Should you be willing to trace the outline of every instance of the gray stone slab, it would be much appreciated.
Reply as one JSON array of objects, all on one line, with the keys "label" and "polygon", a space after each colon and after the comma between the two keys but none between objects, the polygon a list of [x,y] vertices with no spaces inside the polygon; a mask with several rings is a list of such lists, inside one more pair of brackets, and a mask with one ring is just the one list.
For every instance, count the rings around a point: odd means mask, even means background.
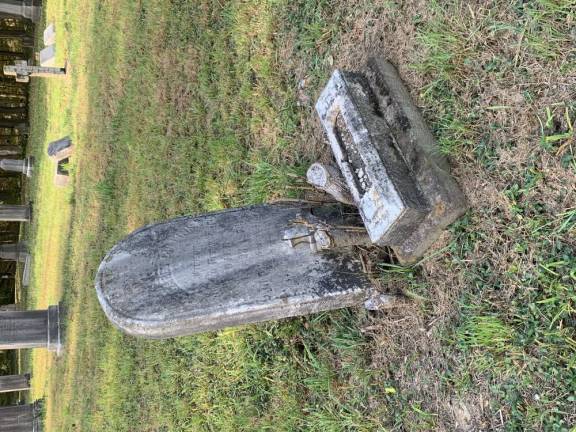
[{"label": "gray stone slab", "polygon": [[104,311],[114,325],[132,335],[150,338],[162,338],[179,336],[244,324],[295,316],[358,304],[369,296],[372,286],[355,254],[348,247],[338,251],[312,252],[313,238],[308,230],[302,229],[302,243],[293,236],[287,237],[287,232],[296,231],[300,221],[313,221],[316,226],[348,224],[347,216],[339,212],[341,207],[308,208],[296,206],[261,205],[212,213],[193,217],[183,217],[147,226],[136,231],[117,244],[102,261],[96,279],[97,294]]},{"label": "gray stone slab", "polygon": [[333,154],[364,221],[367,230],[373,242],[382,246],[398,243],[416,229],[429,211],[428,205],[417,186],[402,156],[394,144],[392,134],[385,120],[378,115],[377,106],[366,80],[362,75],[336,70],[321,95],[316,105],[317,112],[328,137]]},{"label": "gray stone slab", "polygon": [[402,81],[395,67],[385,60],[372,58],[368,61],[367,79],[376,98],[379,111],[386,121],[394,138],[394,141],[431,210],[414,231],[403,240],[390,243],[401,262],[409,263],[421,258],[446,227],[464,214],[468,207],[467,201],[459,186],[451,175],[447,159],[441,153],[438,145],[419,110],[413,101],[408,90]]}]

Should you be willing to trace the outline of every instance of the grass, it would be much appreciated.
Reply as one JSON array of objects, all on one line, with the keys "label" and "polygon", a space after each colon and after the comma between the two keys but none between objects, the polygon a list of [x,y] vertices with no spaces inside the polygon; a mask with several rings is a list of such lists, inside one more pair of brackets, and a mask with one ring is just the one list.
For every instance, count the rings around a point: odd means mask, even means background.
[{"label": "grass", "polygon": [[[37,349],[21,365],[34,373],[32,398],[46,397],[46,431],[315,431],[546,430],[569,431],[576,425],[575,312],[576,305],[575,208],[574,107],[569,90],[576,63],[570,30],[576,16],[573,0],[545,0],[471,8],[459,1],[431,2],[425,12],[409,2],[280,0],[219,1],[213,0],[127,1],[47,0],[45,18],[57,24],[60,61],[69,58],[72,74],[64,80],[34,80],[32,88],[32,133],[30,147],[39,167],[27,193],[35,204],[35,221],[27,233],[34,252],[33,280],[25,302],[36,309],[62,300],[67,308],[65,356],[57,359]],[[312,103],[335,64],[358,68],[360,56],[381,51],[383,44],[409,84],[471,202],[472,210],[452,227],[431,255],[413,268],[380,264],[383,287],[406,294],[406,305],[396,310],[375,313],[352,309],[165,341],[144,341],[124,336],[110,326],[100,310],[92,285],[101,258],[116,241],[143,224],[176,216],[270,200],[298,193],[304,169],[326,151],[322,136],[313,119]],[[52,185],[53,164],[45,156],[47,142],[70,134],[76,151],[70,162],[72,186],[60,190]]]}]

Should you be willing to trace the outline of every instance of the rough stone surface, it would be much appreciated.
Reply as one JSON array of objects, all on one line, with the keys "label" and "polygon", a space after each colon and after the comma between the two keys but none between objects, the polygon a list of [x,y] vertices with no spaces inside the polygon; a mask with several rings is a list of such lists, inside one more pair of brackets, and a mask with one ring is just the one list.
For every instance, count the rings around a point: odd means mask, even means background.
[{"label": "rough stone surface", "polygon": [[195,217],[183,217],[141,228],[120,242],[110,251],[101,264],[96,279],[97,294],[106,315],[120,329],[132,335],[153,338],[162,338],[179,336],[244,324],[293,316],[354,305],[366,299],[372,286],[355,254],[348,249],[313,253],[307,241],[302,244],[285,240],[285,230],[299,221],[316,219],[328,225],[342,226],[350,223],[340,211],[340,207],[307,208],[298,206],[262,205],[211,213]]},{"label": "rough stone surface", "polygon": [[363,219],[370,237],[375,244],[386,245],[399,242],[413,232],[428,212],[427,203],[423,197],[393,141],[391,132],[385,120],[378,115],[370,89],[364,77],[360,75],[336,70],[318,100],[316,108],[328,137],[332,151]]},{"label": "rough stone surface", "polygon": [[39,54],[40,64],[43,67],[55,67],[56,63],[56,45],[50,45],[41,50]]},{"label": "rough stone surface", "polygon": [[370,59],[365,75],[336,70],[319,99],[316,108],[329,139],[332,150],[363,218],[372,241],[377,244],[392,247],[401,263],[412,263],[420,259],[445,228],[467,210],[466,200],[455,181],[450,175],[448,162],[441,154],[436,142],[393,65],[384,60]]},{"label": "rough stone surface", "polygon": [[30,389],[30,374],[24,374],[22,375],[8,375],[0,376],[0,393],[16,392],[21,391],[25,391]]},{"label": "rough stone surface", "polygon": [[447,159],[441,153],[439,147],[420,112],[412,100],[395,67],[387,61],[373,58],[369,60],[367,74],[369,82],[377,100],[380,111],[388,124],[394,137],[395,143],[407,164],[429,206],[430,211],[414,232],[402,241],[391,244],[400,261],[406,263],[413,262],[422,257],[426,251],[448,225],[464,214],[468,207],[466,199],[458,185],[451,175]]},{"label": "rough stone surface", "polygon": [[60,310],[58,305],[54,306],[50,306],[47,310],[23,311],[4,311],[0,312],[0,349],[46,348],[50,351],[60,354],[62,347],[60,328]]}]

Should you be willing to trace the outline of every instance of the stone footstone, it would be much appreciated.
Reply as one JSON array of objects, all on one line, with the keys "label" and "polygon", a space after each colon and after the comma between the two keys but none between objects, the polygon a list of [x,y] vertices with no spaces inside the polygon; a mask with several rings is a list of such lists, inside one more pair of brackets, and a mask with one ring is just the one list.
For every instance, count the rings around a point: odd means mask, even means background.
[{"label": "stone footstone", "polygon": [[418,261],[446,227],[466,211],[467,203],[457,184],[450,175],[448,162],[440,153],[438,146],[422,117],[393,66],[388,62],[376,59],[370,59],[366,74],[351,73],[336,70],[318,100],[316,108],[328,137],[332,151],[363,219],[372,240],[375,244],[392,247],[401,263],[408,264]]},{"label": "stone footstone", "polygon": [[361,75],[336,70],[319,98],[316,107],[330,142],[332,151],[363,219],[370,237],[375,244],[386,246],[400,241],[413,232],[429,211],[427,204],[400,153],[394,144],[393,137],[385,120],[377,115],[372,95],[365,78]]},{"label": "stone footstone", "polygon": [[[128,334],[149,338],[168,338],[263,321],[272,320],[355,305],[367,299],[373,288],[356,254],[350,249],[319,251],[332,241],[345,243],[352,238],[366,233],[357,217],[354,222],[337,206],[314,208],[296,206],[261,205],[211,213],[193,217],[182,217],[141,228],[118,243],[101,262],[96,279],[96,290],[102,308],[113,324]],[[328,227],[350,227],[348,234],[337,238]]]}]

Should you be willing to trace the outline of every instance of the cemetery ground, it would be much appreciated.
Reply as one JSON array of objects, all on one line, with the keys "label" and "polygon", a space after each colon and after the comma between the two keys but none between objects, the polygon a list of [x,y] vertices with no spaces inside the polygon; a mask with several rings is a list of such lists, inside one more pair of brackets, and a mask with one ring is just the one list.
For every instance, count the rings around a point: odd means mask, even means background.
[{"label": "cemetery ground", "polygon": [[[35,223],[27,234],[34,248],[33,288],[25,295],[29,308],[44,307],[62,298],[67,311],[65,355],[57,360],[38,349],[20,361],[33,367],[33,399],[45,395],[47,431],[199,431],[549,430],[570,431],[576,424],[576,206],[576,143],[574,138],[576,71],[575,0],[493,1],[469,6],[467,2],[260,0],[234,1],[214,0],[134,1],[47,0],[45,16],[57,26],[59,60],[69,59],[71,74],[63,80],[33,80],[31,148],[39,166],[28,194],[34,202]],[[115,242],[140,225],[174,216],[289,197],[306,192],[301,177],[310,163],[327,155],[327,147],[313,110],[314,101],[335,66],[358,70],[368,54],[385,56],[395,63],[452,164],[454,174],[470,200],[471,210],[447,232],[424,262],[409,268],[375,260],[370,267],[385,289],[406,297],[402,308],[374,313],[352,309],[165,341],[144,341],[121,335],[107,323],[96,298],[93,281],[100,260]],[[71,163],[72,187],[58,190],[52,185],[53,166],[45,154],[47,142],[70,134],[77,149]]]}]

